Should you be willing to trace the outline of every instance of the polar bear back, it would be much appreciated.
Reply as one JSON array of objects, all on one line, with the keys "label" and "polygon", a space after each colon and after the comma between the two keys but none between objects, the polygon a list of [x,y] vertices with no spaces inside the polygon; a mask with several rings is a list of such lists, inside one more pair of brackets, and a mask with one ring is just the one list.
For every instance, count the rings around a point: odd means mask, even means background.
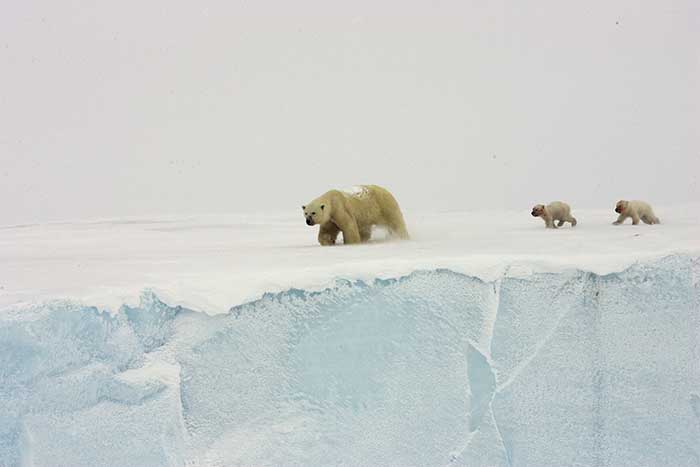
[{"label": "polar bear back", "polygon": [[570,215],[570,207],[567,203],[560,201],[555,201],[547,204],[547,209],[552,219],[556,220],[563,219],[567,219]]},{"label": "polar bear back", "polygon": [[383,225],[390,224],[393,219],[390,218],[400,211],[398,204],[393,196],[388,190],[376,185],[359,185],[353,187],[349,190],[341,192],[346,198],[348,203],[352,206],[352,211],[359,225]]}]

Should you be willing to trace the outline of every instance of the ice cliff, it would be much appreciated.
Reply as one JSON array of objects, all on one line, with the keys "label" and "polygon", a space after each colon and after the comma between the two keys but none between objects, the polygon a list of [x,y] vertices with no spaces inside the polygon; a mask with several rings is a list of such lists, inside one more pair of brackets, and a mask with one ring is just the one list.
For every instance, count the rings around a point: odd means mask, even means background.
[{"label": "ice cliff", "polygon": [[652,466],[700,464],[700,260],[694,256],[676,255],[603,276],[579,270],[521,276],[507,274],[493,282],[445,270],[420,271],[392,280],[341,282],[321,292],[291,290],[234,308],[227,314],[212,316],[163,303],[154,293],[144,293],[139,307],[124,306],[115,314],[66,301],[7,310],[0,315],[0,466],[317,465],[433,466],[518,465]]}]

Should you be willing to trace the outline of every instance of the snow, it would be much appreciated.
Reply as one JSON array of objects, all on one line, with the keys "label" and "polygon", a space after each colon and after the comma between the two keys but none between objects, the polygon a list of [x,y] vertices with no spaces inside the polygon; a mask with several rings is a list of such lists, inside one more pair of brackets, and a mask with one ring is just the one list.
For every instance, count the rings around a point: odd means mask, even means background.
[{"label": "snow", "polygon": [[362,185],[357,185],[351,187],[347,189],[339,190],[347,195],[354,196],[359,196],[357,197],[363,196],[367,194],[367,190],[366,186]]},{"label": "snow", "polygon": [[305,227],[301,214],[105,220],[3,227],[0,236],[0,465],[202,465],[602,465],[695,465],[700,458],[700,226],[697,208],[657,208],[664,225],[612,226],[615,215],[610,211],[575,211],[579,226],[546,231],[541,220],[523,212],[406,213],[414,240],[402,242],[378,240],[367,245],[320,247],[315,242],[316,229]]},{"label": "snow", "polygon": [[291,289],[322,290],[339,278],[369,280],[404,276],[416,270],[447,269],[488,280],[540,272],[579,269],[602,274],[619,271],[639,261],[647,261],[676,253],[700,255],[700,210],[697,206],[655,207],[663,225],[611,226],[616,216],[612,208],[598,211],[572,210],[580,223],[575,229],[544,230],[542,219],[531,218],[529,206],[517,212],[465,212],[405,213],[413,240],[406,242],[387,242],[379,240],[365,245],[322,248],[316,242],[317,228],[305,226],[301,210],[275,215],[214,215],[186,218],[117,219],[0,227],[0,310],[55,299],[68,299],[116,311],[123,303],[135,304],[144,288],[152,290],[168,303],[214,314],[226,312],[233,306],[260,298],[265,293]]}]

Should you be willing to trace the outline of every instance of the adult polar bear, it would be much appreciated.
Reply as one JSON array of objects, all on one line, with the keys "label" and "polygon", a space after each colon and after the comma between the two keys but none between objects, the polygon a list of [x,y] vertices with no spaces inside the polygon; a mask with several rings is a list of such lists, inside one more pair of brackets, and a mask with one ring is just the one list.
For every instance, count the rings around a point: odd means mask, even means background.
[{"label": "adult polar bear", "polygon": [[353,188],[352,192],[345,192],[337,190],[331,190],[302,207],[307,225],[320,225],[318,240],[321,245],[334,245],[338,235],[342,231],[344,244],[353,244],[368,241],[371,237],[372,226],[386,226],[391,236],[405,239],[409,238],[401,211],[397,202],[389,191],[377,185],[362,185]]}]

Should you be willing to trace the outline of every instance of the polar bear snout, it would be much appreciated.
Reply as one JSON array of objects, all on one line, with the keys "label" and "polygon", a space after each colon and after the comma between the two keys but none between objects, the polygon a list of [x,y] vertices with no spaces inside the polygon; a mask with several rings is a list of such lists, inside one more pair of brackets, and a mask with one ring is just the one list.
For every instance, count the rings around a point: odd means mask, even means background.
[{"label": "polar bear snout", "polygon": [[307,216],[306,219],[306,224],[310,226],[313,226],[314,224],[314,222],[311,216]]},{"label": "polar bear snout", "polygon": [[628,202],[624,200],[621,200],[616,203],[615,211],[619,214],[623,214],[628,206]]}]

